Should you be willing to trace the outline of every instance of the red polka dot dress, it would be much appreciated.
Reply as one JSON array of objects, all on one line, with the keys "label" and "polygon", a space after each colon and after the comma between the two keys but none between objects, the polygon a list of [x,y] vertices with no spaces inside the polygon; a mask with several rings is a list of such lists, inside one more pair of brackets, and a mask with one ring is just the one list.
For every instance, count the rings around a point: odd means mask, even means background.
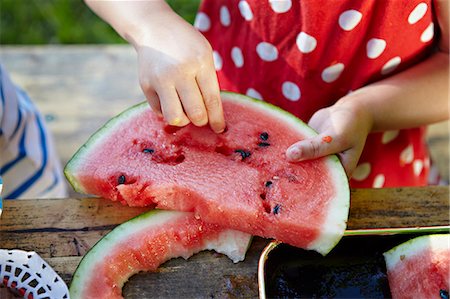
[{"label": "red polka dot dress", "polygon": [[[221,89],[242,93],[274,104],[296,115],[306,122],[317,110],[334,104],[339,98],[365,85],[404,70],[429,55],[433,45],[435,21],[430,0],[235,0],[205,0],[201,6],[194,25],[211,43]],[[351,180],[352,187],[378,187],[427,185],[430,162],[424,139],[424,128],[409,129],[370,134],[358,165]]]}]

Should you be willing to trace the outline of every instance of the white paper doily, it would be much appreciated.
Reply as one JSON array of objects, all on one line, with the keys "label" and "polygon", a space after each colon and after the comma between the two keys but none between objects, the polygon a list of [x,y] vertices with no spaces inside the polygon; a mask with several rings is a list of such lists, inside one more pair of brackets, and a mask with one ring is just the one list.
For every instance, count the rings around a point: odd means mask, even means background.
[{"label": "white paper doily", "polygon": [[15,289],[21,295],[25,298],[42,299],[69,299],[69,292],[66,284],[56,272],[35,252],[28,252],[20,250],[8,250],[0,249],[0,285],[3,285],[11,289]]}]

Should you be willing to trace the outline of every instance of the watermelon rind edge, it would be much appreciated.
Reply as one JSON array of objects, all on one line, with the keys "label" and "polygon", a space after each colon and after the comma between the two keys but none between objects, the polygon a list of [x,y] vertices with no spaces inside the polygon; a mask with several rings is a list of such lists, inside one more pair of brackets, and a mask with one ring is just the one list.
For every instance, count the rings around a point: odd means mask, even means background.
[{"label": "watermelon rind edge", "polygon": [[416,237],[398,245],[387,251],[383,253],[385,260],[387,269],[394,269],[398,262],[399,262],[405,258],[412,256],[421,251],[427,248],[431,249],[433,251],[450,250],[450,234],[430,234],[432,235],[427,235]]},{"label": "watermelon rind edge", "polygon": [[64,170],[64,174],[68,181],[76,192],[86,193],[82,186],[73,175],[76,171],[79,161],[83,161],[83,156],[89,154],[89,149],[94,147],[96,143],[100,143],[104,136],[106,136],[109,134],[103,134],[108,132],[116,126],[121,124],[125,120],[131,117],[142,110],[148,107],[148,103],[145,101],[134,105],[123,111],[114,117],[108,120],[105,124],[92,134],[89,138],[75,153],[65,166]]},{"label": "watermelon rind edge", "polygon": [[[135,232],[139,232],[149,227],[159,225],[179,218],[191,214],[193,218],[193,213],[187,212],[173,211],[154,209],[140,214],[117,226],[111,231],[95,243],[85,254],[78,265],[75,271],[69,288],[69,292],[72,299],[81,298],[84,289],[91,273],[95,271],[96,265],[100,262],[109,254],[110,250],[114,245],[119,243],[124,240]],[[250,246],[253,238],[251,235],[237,231],[228,229],[224,229],[219,237],[222,239],[230,238],[233,242],[245,241],[245,248],[243,251],[236,253],[236,250],[230,252],[228,247],[239,246],[231,243],[228,246],[227,242],[215,243],[216,240],[206,242],[204,250],[214,250],[227,256],[235,263],[244,260],[246,252]],[[186,260],[189,256],[183,256]],[[122,288],[123,284],[118,286]]]},{"label": "watermelon rind edge", "polygon": [[[336,155],[330,155],[324,158],[333,176],[334,185],[338,188],[336,197],[332,200],[329,207],[328,218],[324,223],[320,230],[320,237],[307,248],[318,252],[325,256],[339,242],[344,233],[348,216],[350,201],[350,191],[347,177],[344,169],[340,161]],[[74,176],[76,172],[79,162],[83,160],[83,156],[89,154],[89,149],[93,147],[103,139],[107,132],[127,119],[149,107],[148,103],[144,101],[129,108],[112,118],[102,127],[95,132],[88,140],[73,156],[69,161],[64,169],[65,176],[76,192],[86,193],[82,186]],[[301,120],[292,114],[272,104],[237,93],[222,90],[221,95],[222,99],[226,99],[246,105],[252,104],[252,107],[258,107],[281,121],[283,121],[290,126],[297,129],[300,133],[306,137],[312,137],[318,135],[315,131]]]},{"label": "watermelon rind edge", "polygon": [[[158,210],[152,210],[136,216],[116,227],[110,232],[95,243],[86,253],[82,258],[75,271],[70,284],[69,291],[72,298],[82,298],[79,296],[83,295],[80,292],[86,284],[88,278],[89,272],[88,270],[93,267],[101,259],[102,255],[97,254],[97,252],[104,249],[104,246],[108,246],[110,244],[114,244],[115,237],[124,237],[129,234],[121,234],[122,230],[124,230],[124,227],[129,226],[134,223],[139,222],[153,216],[159,212]],[[103,257],[107,255],[109,251],[106,249]],[[100,257],[97,260],[96,257]]]}]

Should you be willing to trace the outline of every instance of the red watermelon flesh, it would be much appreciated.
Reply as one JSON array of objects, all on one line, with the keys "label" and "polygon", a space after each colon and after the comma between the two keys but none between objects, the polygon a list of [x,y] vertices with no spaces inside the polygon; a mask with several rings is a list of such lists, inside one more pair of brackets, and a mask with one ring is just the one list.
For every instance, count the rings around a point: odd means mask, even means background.
[{"label": "red watermelon flesh", "polygon": [[186,259],[195,253],[207,249],[226,254],[235,262],[243,260],[251,239],[250,235],[241,232],[223,229],[214,224],[209,224],[195,218],[192,213],[173,211],[163,211],[153,210],[124,223],[102,238],[83,258],[74,274],[70,288],[70,295],[72,299],[80,298],[87,299],[107,299],[122,298],[122,287],[129,277],[141,271],[155,271],[160,264],[172,258],[182,257]]},{"label": "red watermelon flesh", "polygon": [[222,97],[227,126],[226,133],[215,134],[209,128],[190,125],[182,128],[170,127],[144,103],[131,108],[109,122],[93,136],[75,155],[66,167],[64,172],[76,191],[97,195],[132,206],[150,206],[155,205],[159,208],[193,212],[205,221],[264,237],[271,237],[298,247],[313,249],[325,254],[331,250],[341,237],[345,229],[349,205],[349,190],[347,178],[338,159],[334,156],[294,164],[286,161],[285,152],[288,146],[297,141],[316,134],[298,119],[284,111],[266,103],[231,93],[223,93]]},{"label": "red watermelon flesh", "polygon": [[450,234],[438,234],[418,237],[402,244],[384,253],[388,277],[392,298],[396,299],[407,298],[438,298],[445,299],[449,298],[450,274]]}]

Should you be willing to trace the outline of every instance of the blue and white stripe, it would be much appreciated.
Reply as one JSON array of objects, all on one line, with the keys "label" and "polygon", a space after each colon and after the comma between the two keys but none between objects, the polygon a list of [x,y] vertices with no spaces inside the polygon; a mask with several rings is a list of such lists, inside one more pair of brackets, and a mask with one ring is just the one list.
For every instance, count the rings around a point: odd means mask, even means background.
[{"label": "blue and white stripe", "polygon": [[3,180],[3,199],[62,197],[66,196],[66,192],[59,161],[50,136],[45,127],[45,122],[25,92],[12,83],[4,68],[0,64],[0,176]]},{"label": "blue and white stripe", "polygon": [[1,176],[0,179],[0,217],[1,217],[3,206],[2,198],[1,195],[3,186],[3,182]]}]

